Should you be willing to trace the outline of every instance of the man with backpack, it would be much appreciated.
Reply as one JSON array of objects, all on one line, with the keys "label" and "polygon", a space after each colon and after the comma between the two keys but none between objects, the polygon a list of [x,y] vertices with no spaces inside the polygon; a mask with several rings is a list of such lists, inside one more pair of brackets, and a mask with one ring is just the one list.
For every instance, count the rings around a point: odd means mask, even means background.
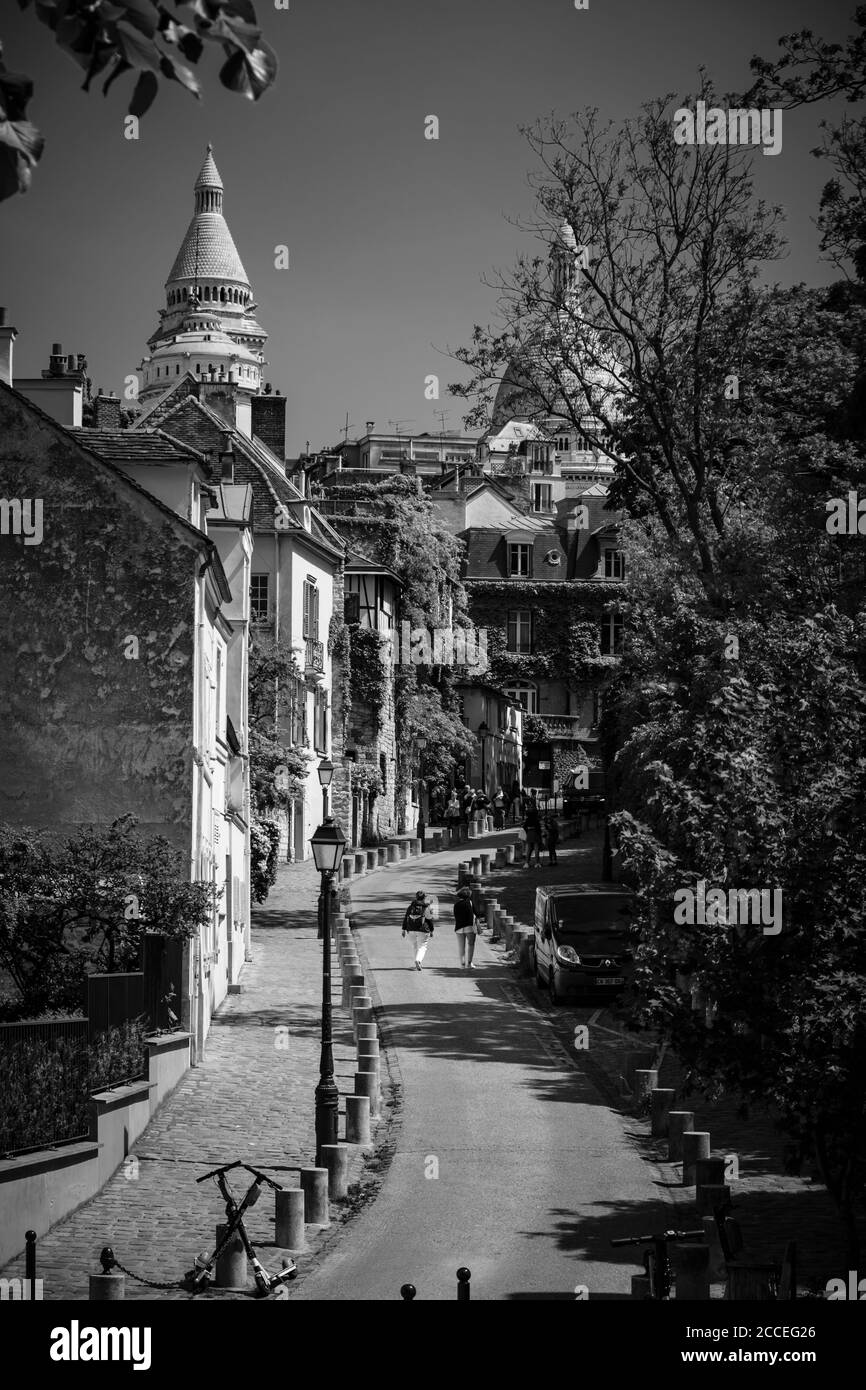
[{"label": "man with backpack", "polygon": [[423,890],[418,890],[414,898],[406,910],[403,921],[402,936],[409,934],[412,939],[415,955],[414,961],[416,970],[421,971],[423,960],[434,931],[434,914],[432,905]]}]

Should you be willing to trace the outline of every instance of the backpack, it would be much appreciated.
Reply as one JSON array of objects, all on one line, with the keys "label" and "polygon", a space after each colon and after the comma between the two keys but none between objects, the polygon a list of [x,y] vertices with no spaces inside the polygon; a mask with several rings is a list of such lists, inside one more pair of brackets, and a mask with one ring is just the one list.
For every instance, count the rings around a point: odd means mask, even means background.
[{"label": "backpack", "polygon": [[406,911],[404,916],[403,927],[404,931],[420,930],[424,928],[424,918],[427,907],[427,902],[413,899]]}]

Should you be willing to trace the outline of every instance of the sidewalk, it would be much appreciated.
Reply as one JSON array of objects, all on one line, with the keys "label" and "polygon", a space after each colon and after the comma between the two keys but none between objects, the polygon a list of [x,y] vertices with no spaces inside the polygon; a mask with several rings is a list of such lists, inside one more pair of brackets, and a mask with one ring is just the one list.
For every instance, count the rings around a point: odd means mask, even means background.
[{"label": "sidewalk", "polygon": [[[201,1173],[238,1158],[252,1163],[286,1186],[298,1186],[298,1175],[284,1169],[312,1164],[315,1155],[314,1092],[318,1079],[320,1039],[322,947],[317,938],[318,875],[312,862],[283,866],[266,904],[252,911],[252,960],[241,974],[242,993],[229,995],[213,1019],[202,1064],[187,1073],[131,1152],[137,1163],[137,1178],[126,1178],[121,1168],[98,1195],[37,1242],[38,1276],[43,1279],[45,1299],[88,1299],[88,1273],[99,1271],[100,1248],[111,1244],[120,1263],[146,1278],[162,1281],[181,1278],[199,1252],[213,1247],[216,1223],[223,1219],[224,1207],[215,1185],[194,1181]],[[345,1010],[334,1007],[334,1068],[341,1095],[340,1136],[344,1135],[345,1094],[353,1090],[355,1051]],[[276,1272],[282,1265],[274,1243],[273,1202],[268,1195],[252,1209],[246,1222],[250,1237],[265,1265]],[[126,1299],[191,1298],[183,1289],[152,1290],[127,1278]],[[357,1150],[350,1160],[350,1184],[358,1181],[365,1164]],[[23,1255],[1,1270],[5,1277],[23,1277]],[[288,1047],[276,1047],[277,1029],[288,1027]],[[339,968],[332,977],[336,1007],[340,1001]],[[205,1297],[244,1297],[220,1292]],[[309,1254],[296,1259],[302,1269]]]}]

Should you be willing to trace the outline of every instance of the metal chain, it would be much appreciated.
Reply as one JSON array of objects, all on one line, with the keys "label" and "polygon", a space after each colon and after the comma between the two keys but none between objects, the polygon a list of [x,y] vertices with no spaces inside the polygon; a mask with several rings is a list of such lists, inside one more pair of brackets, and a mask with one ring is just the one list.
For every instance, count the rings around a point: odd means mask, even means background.
[{"label": "metal chain", "polygon": [[185,1280],[176,1280],[165,1282],[155,1281],[136,1275],[131,1271],[126,1268],[115,1258],[112,1265],[129,1277],[149,1287],[160,1289],[185,1288]]}]

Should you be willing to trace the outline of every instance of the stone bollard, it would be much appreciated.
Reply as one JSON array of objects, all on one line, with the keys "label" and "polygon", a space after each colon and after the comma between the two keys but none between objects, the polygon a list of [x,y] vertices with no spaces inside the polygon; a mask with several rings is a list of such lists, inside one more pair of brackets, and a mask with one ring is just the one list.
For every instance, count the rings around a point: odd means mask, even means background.
[{"label": "stone bollard", "polygon": [[491,939],[492,942],[499,942],[502,938],[504,918],[506,914],[503,909],[498,907],[494,910],[493,919],[493,929]]},{"label": "stone bollard", "polygon": [[494,932],[495,920],[495,914],[499,907],[498,899],[489,899],[486,904],[486,927],[490,932]]},{"label": "stone bollard", "polygon": [[624,1077],[627,1088],[633,1092],[635,1072],[639,1069],[651,1069],[655,1062],[656,1054],[655,1049],[646,1048],[628,1050],[625,1054],[624,1071]]},{"label": "stone bollard", "polygon": [[355,876],[361,876],[366,873],[367,866],[366,851],[356,853],[354,857],[355,865]]},{"label": "stone bollard", "polygon": [[515,861],[515,845],[512,843],[505,846],[504,849],[505,865],[513,865]]},{"label": "stone bollard", "polygon": [[482,876],[489,875],[492,856],[490,852],[484,852],[480,854],[480,863]]},{"label": "stone bollard", "polygon": [[773,1265],[745,1263],[737,1261],[727,1266],[728,1281],[727,1298],[733,1301],[774,1301],[773,1286],[777,1267]]},{"label": "stone bollard", "polygon": [[405,840],[398,841],[398,855],[399,861],[406,861],[410,856],[410,849],[409,842]]},{"label": "stone bollard", "polygon": [[328,1195],[331,1200],[344,1200],[348,1195],[348,1167],[349,1149],[345,1143],[338,1143],[331,1145],[322,1145],[321,1149],[323,1166],[328,1170]]},{"label": "stone bollard", "polygon": [[366,1095],[347,1095],[346,1100],[346,1143],[364,1146],[371,1146],[370,1107],[369,1100]]},{"label": "stone bollard", "polygon": [[712,1216],[719,1207],[726,1214],[732,1206],[731,1189],[727,1184],[708,1184],[696,1185],[696,1203],[698,1212],[703,1216]]},{"label": "stone bollard", "polygon": [[343,879],[350,879],[353,875],[354,864],[352,859],[348,857],[344,857],[341,867],[341,871]]},{"label": "stone bollard", "polygon": [[520,929],[513,934],[513,946],[517,956],[519,968],[518,973],[523,976],[528,976],[532,974],[531,944],[534,939],[534,932],[526,929]]},{"label": "stone bollard", "polygon": [[410,856],[417,858],[421,856],[422,852],[422,843],[420,839],[414,839],[409,843],[410,851]]},{"label": "stone bollard", "polygon": [[523,863],[525,856],[525,841],[519,840],[513,845],[514,854],[513,863],[518,864]]},{"label": "stone bollard", "polygon": [[356,1030],[358,1041],[365,1040],[376,1040],[378,1036],[377,1029],[375,1023],[366,1023],[358,1026]]},{"label": "stone bollard", "polygon": [[656,1089],[658,1080],[658,1071],[654,1069],[637,1069],[634,1073],[634,1077],[632,1087],[635,1100],[641,1105],[649,1106],[652,1093]]},{"label": "stone bollard", "polygon": [[668,1127],[669,1113],[675,1100],[676,1093],[674,1089],[656,1087],[652,1092],[650,1099],[651,1109],[651,1133],[653,1137],[666,1138],[668,1134]]},{"label": "stone bollard", "polygon": [[[239,1232],[235,1230],[216,1262],[215,1269],[215,1282],[217,1287],[228,1289],[244,1289],[249,1285],[246,1249]],[[228,1228],[228,1222],[222,1222],[216,1226],[216,1240],[217,1246],[222,1241]]]},{"label": "stone bollard", "polygon": [[481,859],[479,855],[471,859],[470,864],[470,870],[472,878],[477,878],[481,876]]},{"label": "stone bollard", "polygon": [[304,1218],[307,1225],[326,1227],[330,1225],[328,1202],[328,1172],[326,1168],[311,1166],[300,1170],[300,1185],[304,1195]]},{"label": "stone bollard", "polygon": [[692,1132],[694,1128],[694,1112],[670,1110],[668,1114],[668,1161],[682,1161],[683,1153],[683,1138],[685,1133]]},{"label": "stone bollard", "polygon": [[387,859],[387,852],[386,847],[381,846],[376,850],[377,860],[377,866],[381,867],[385,866]]},{"label": "stone bollard", "polygon": [[677,1300],[708,1301],[710,1296],[709,1287],[710,1281],[709,1274],[710,1252],[707,1244],[686,1242],[671,1245],[671,1258],[675,1273],[675,1292]]},{"label": "stone bollard", "polygon": [[474,839],[478,837],[478,831],[477,826],[474,822],[470,822],[466,828],[467,834],[467,838]]},{"label": "stone bollard", "polygon": [[[359,1039],[357,1045],[357,1054],[359,1061],[364,1056],[375,1060],[378,1066],[380,1054],[380,1045],[378,1039],[368,1039]],[[359,1070],[364,1070],[364,1067],[359,1067]]]},{"label": "stone bollard", "polygon": [[721,1157],[700,1158],[695,1164],[696,1184],[698,1188],[705,1185],[719,1185],[725,1182],[727,1164],[725,1158]]},{"label": "stone bollard", "polygon": [[398,845],[394,843],[389,843],[387,847],[387,861],[390,866],[398,862],[399,856],[399,852]]},{"label": "stone bollard", "polygon": [[716,1222],[713,1216],[703,1216],[701,1220],[705,1233],[705,1243],[708,1247],[710,1253],[709,1266],[709,1275],[711,1282],[724,1281],[727,1275],[726,1265]]},{"label": "stone bollard", "polygon": [[360,994],[353,994],[351,1009],[352,1007],[353,1023],[356,1021],[356,1016],[372,1008],[372,1000],[370,995],[366,991],[366,987],[361,988],[365,991]]},{"label": "stone bollard", "polygon": [[371,1120],[379,1117],[379,1074],[377,1070],[373,1071],[356,1072],[354,1080],[354,1094],[366,1097],[369,1101]]},{"label": "stone bollard", "polygon": [[352,1004],[353,994],[353,990],[365,988],[363,973],[357,970],[353,970],[343,976],[341,1000],[341,1007],[350,1008]]},{"label": "stone bollard", "polygon": [[683,1169],[682,1186],[695,1186],[696,1181],[695,1166],[697,1160],[709,1157],[710,1145],[710,1133],[706,1131],[691,1131],[683,1134]]},{"label": "stone bollard", "polygon": [[89,1290],[88,1295],[89,1301],[125,1301],[125,1276],[121,1273],[103,1273],[89,1275]]},{"label": "stone bollard", "polygon": [[373,1022],[373,1008],[369,1007],[355,1007],[353,1011],[353,1027],[356,1043],[357,1041],[357,1029],[360,1024],[369,1024]]},{"label": "stone bollard", "polygon": [[503,924],[506,949],[509,950],[512,948],[513,937],[516,924],[516,919],[512,916],[506,914]]},{"label": "stone bollard", "polygon": [[505,867],[507,862],[505,847],[501,847],[496,850],[494,860],[494,867],[497,869],[501,869]]},{"label": "stone bollard", "polygon": [[305,1194],[301,1188],[279,1189],[275,1194],[275,1243],[278,1247],[298,1252],[306,1249],[305,1224],[304,1218]]},{"label": "stone bollard", "polygon": [[366,867],[368,872],[375,870],[378,866],[378,852],[374,849],[370,849],[366,851]]}]

